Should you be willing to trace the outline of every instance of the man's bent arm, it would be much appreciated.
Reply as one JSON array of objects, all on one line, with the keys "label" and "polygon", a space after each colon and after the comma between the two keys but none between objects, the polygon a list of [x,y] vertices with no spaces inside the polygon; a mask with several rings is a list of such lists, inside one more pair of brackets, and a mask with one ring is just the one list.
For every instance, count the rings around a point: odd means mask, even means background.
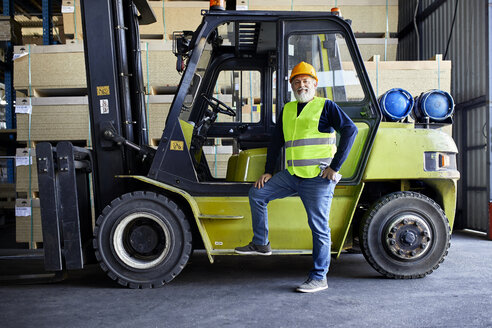
[{"label": "man's bent arm", "polygon": [[356,137],[358,130],[354,123],[342,109],[332,101],[326,100],[318,128],[320,132],[334,132],[333,130],[337,131],[340,135],[340,140],[337,149],[337,151],[330,165],[330,166],[334,171],[338,172],[349,154]]}]

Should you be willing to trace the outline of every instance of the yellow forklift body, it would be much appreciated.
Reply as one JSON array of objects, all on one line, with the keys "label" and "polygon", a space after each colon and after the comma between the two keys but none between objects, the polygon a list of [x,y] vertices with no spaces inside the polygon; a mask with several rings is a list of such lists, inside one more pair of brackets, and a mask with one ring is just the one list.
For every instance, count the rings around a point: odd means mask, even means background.
[{"label": "yellow forklift body", "polygon": [[[452,230],[456,211],[457,183],[460,177],[460,173],[456,168],[433,171],[424,170],[424,153],[442,153],[457,154],[458,150],[452,138],[445,132],[435,129],[416,129],[413,123],[401,123],[381,122],[363,177],[363,182],[393,180],[402,182],[401,191],[408,190],[405,182],[412,180],[424,181],[435,190],[440,199],[437,199],[442,207]],[[417,161],[421,165],[414,165]]]},{"label": "yellow forklift body", "polygon": [[[363,182],[358,185],[338,185],[335,190],[330,216],[330,224],[332,239],[332,253],[338,256],[343,249],[349,232],[353,216],[366,182],[377,181],[400,181],[402,191],[408,190],[410,180],[423,180],[442,196],[441,203],[452,228],[454,220],[456,204],[456,188],[459,172],[455,170],[443,171],[424,171],[424,152],[445,151],[452,153],[458,152],[451,136],[438,130],[422,129],[415,129],[414,124],[394,123],[382,122],[377,135],[363,178]],[[128,176],[162,188],[183,197],[189,205],[211,262],[214,255],[234,255],[234,247],[249,243],[252,237],[252,228],[251,215],[248,197],[200,196],[193,196],[180,189],[143,176]],[[312,238],[303,204],[298,196],[272,201],[269,205],[269,238],[273,247],[273,254],[310,254],[312,250]],[[243,151],[231,157],[228,164],[227,181],[254,181],[263,173],[266,156],[266,148],[261,148]],[[368,133],[368,125],[358,122],[359,133],[350,154],[341,170],[342,176],[349,177],[355,172]],[[415,166],[415,157],[420,157],[422,165]],[[181,127],[187,127],[182,122]]]},{"label": "yellow forklift body", "polygon": [[[201,236],[210,261],[213,262],[213,255],[234,255],[234,248],[240,245],[249,243],[252,237],[252,229],[251,214],[247,197],[195,197],[180,189],[143,176],[119,176],[123,178],[133,178],[157,186],[184,198],[189,205]],[[312,238],[303,204],[298,196],[272,201],[269,205],[269,238],[274,248],[273,253],[278,255],[297,254],[312,254]],[[363,188],[363,184],[353,186],[336,186],[330,218],[330,223],[332,239],[332,253],[338,256],[343,249],[344,242],[347,236],[355,208]]]}]

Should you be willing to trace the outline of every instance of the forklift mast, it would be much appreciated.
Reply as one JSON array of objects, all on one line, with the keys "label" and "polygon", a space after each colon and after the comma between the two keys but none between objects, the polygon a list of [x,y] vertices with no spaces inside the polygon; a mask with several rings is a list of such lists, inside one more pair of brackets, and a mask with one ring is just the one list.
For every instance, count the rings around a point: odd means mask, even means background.
[{"label": "forklift mast", "polygon": [[124,179],[118,179],[117,175],[132,174],[146,174],[148,170],[143,165],[144,161],[152,158],[153,152],[148,146],[147,118],[144,97],[145,93],[142,74],[139,33],[139,24],[149,24],[157,21],[146,0],[81,0],[82,19],[91,131],[89,149],[74,146],[69,142],[60,142],[55,146],[45,141],[37,146],[37,157],[39,180],[40,200],[46,271],[58,271],[64,269],[82,269],[87,258],[93,256],[92,246],[91,179],[94,205],[94,210],[97,215],[114,199],[127,191],[130,186]]},{"label": "forklift mast", "polygon": [[[141,173],[136,160],[140,148],[148,144],[146,113],[140,53],[139,24],[149,24],[156,21],[151,9],[145,0],[132,1],[128,0],[82,0],[81,4],[87,80],[94,165],[94,179],[95,209],[97,214],[126,188],[125,183],[116,177],[117,175]],[[123,147],[125,142],[134,143],[133,147]]]}]

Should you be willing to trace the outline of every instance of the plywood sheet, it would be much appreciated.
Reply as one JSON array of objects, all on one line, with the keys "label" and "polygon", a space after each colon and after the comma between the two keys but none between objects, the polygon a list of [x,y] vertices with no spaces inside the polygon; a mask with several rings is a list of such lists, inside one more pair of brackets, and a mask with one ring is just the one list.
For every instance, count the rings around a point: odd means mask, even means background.
[{"label": "plywood sheet", "polygon": [[17,141],[48,141],[71,140],[89,140],[89,116],[88,105],[76,105],[55,104],[46,106],[38,105],[32,105],[31,123],[29,126],[29,114],[17,114]]},{"label": "plywood sheet", "polygon": [[[42,141],[81,140],[89,140],[89,113],[87,97],[42,97],[40,98],[18,98],[17,103],[32,103],[31,125],[30,134],[30,140],[35,142]],[[162,133],[170,106],[173,99],[173,95],[164,95],[152,96],[146,96],[146,102],[149,107],[149,126],[151,138],[160,138]],[[17,114],[17,140],[22,141],[29,141],[29,114]]]},{"label": "plywood sheet", "polygon": [[165,47],[164,46],[160,47],[157,45],[150,43],[142,43],[141,48],[142,52],[142,64],[144,84],[146,88],[146,92],[152,94],[157,94],[156,90],[160,87],[165,86],[174,86],[178,85],[181,78],[181,76],[176,69],[176,57],[169,48],[169,46]]},{"label": "plywood sheet", "polygon": [[[381,95],[388,90],[394,88],[402,88],[408,91],[415,97],[426,91],[439,88],[450,93],[451,85],[451,61],[431,60],[426,61],[366,61],[365,64],[372,86],[376,95]],[[348,71],[353,69],[353,63],[343,63],[343,68]]]},{"label": "plywood sheet", "polygon": [[[35,149],[31,149],[30,156],[31,154],[31,165],[28,165],[29,162],[23,162],[27,165],[21,165],[19,160],[16,161],[16,192],[28,193],[39,192],[38,182],[37,165],[35,155]],[[29,152],[29,148],[18,148],[16,151],[16,158],[28,158]]]},{"label": "plywood sheet", "polygon": [[77,90],[78,94],[86,88],[86,77],[84,53],[82,45],[50,45],[48,46],[30,46],[15,47],[14,53],[22,56],[14,60],[14,88],[29,95],[41,96],[44,89],[68,89]]},{"label": "plywood sheet", "polygon": [[[15,54],[25,54],[14,61],[14,86],[16,90],[25,94],[39,97],[50,96],[74,96],[86,94],[86,76],[83,46],[76,44],[67,44],[67,45],[33,46],[29,48],[25,46],[15,48]],[[146,94],[159,94],[162,87],[177,86],[182,76],[175,70],[176,58],[172,52],[170,42],[152,41],[141,43],[143,77]],[[386,48],[387,60],[394,60],[396,56],[397,41],[389,38],[385,44],[385,39],[359,39],[359,46],[363,59],[367,60],[374,55],[380,55],[383,59]],[[342,58],[349,55],[342,53]]]},{"label": "plywood sheet", "polygon": [[[30,96],[42,97],[49,96],[74,96],[87,94],[87,88],[83,45],[77,44],[67,44],[63,45],[35,46],[19,46],[14,49],[16,55],[22,56],[14,60],[14,89]],[[143,78],[147,93],[153,93],[161,87],[166,86],[177,86],[182,76],[175,70],[176,58],[172,52],[170,42],[159,41],[141,42]]]},{"label": "plywood sheet", "polygon": [[[32,209],[31,206],[31,199],[16,199],[16,241],[19,242],[43,242],[41,216],[39,203],[39,199],[37,198],[32,200]],[[30,208],[32,215],[26,215],[18,216],[17,214],[22,214],[17,208]],[[24,214],[28,214],[26,211]]]}]

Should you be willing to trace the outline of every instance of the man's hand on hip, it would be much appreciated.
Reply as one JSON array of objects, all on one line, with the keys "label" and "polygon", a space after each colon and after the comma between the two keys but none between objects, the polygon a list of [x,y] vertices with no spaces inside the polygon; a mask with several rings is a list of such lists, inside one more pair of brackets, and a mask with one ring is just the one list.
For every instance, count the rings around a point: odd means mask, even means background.
[{"label": "man's hand on hip", "polygon": [[338,173],[329,167],[328,167],[326,168],[325,168],[321,175],[322,178],[326,178],[330,180],[336,180],[336,174]]},{"label": "man's hand on hip", "polygon": [[254,184],[255,188],[259,189],[263,188],[265,183],[271,178],[272,178],[272,175],[268,173],[264,173]]}]

